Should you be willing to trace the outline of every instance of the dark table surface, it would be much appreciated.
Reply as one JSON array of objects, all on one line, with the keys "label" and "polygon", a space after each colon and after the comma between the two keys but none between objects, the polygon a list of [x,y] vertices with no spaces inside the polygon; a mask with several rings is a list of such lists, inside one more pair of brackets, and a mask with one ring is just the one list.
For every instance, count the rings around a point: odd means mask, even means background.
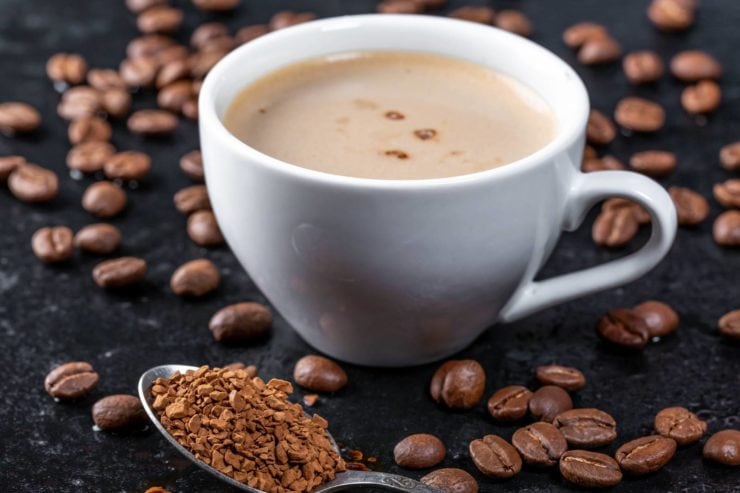
[{"label": "dark table surface", "polygon": [[[256,364],[263,375],[290,378],[295,360],[312,350],[278,316],[270,340],[254,346],[227,347],[214,343],[206,326],[211,315],[221,306],[242,300],[264,300],[227,248],[204,250],[186,237],[183,219],[172,206],[171,196],[190,181],[177,169],[178,156],[199,146],[194,123],[183,121],[174,137],[150,142],[130,135],[116,122],[113,141],[119,149],[144,149],[153,155],[154,171],[130,196],[130,208],[113,222],[125,232],[123,253],[146,257],[151,270],[142,288],[121,295],[96,289],[89,274],[97,259],[83,254],[59,267],[45,266],[31,255],[30,236],[41,226],[64,224],[76,229],[94,221],[78,204],[89,179],[74,181],[65,170],[66,126],[54,113],[58,97],[43,73],[46,59],[56,51],[82,52],[93,67],[113,67],[123,57],[127,41],[136,35],[135,21],[121,0],[0,0],[0,99],[29,101],[45,113],[43,128],[34,136],[15,139],[0,137],[0,155],[17,153],[60,173],[62,194],[49,205],[33,206],[16,202],[4,188],[0,190],[0,363],[3,372],[0,404],[0,490],[8,492],[139,492],[154,484],[179,492],[224,492],[230,490],[182,458],[153,430],[125,434],[93,432],[89,409],[96,399],[110,393],[133,393],[141,371],[164,362],[217,365],[240,361]],[[506,384],[521,383],[535,386],[533,367],[553,361],[583,369],[589,384],[574,396],[576,406],[595,406],[610,412],[619,422],[620,442],[650,433],[654,414],[664,406],[685,405],[709,422],[709,432],[740,425],[740,347],[720,339],[715,326],[720,315],[740,305],[740,252],[717,247],[711,239],[711,219],[694,229],[681,229],[669,256],[648,276],[625,287],[597,294],[488,331],[458,357],[479,359],[488,373],[487,394]],[[589,88],[594,106],[610,113],[618,99],[630,93],[658,99],[667,109],[668,125],[654,137],[622,136],[607,150],[624,160],[634,151],[650,148],[673,149],[679,156],[678,170],[660,183],[691,186],[710,198],[712,184],[730,177],[718,164],[718,148],[740,138],[740,66],[738,62],[740,7],[736,0],[704,0],[696,26],[685,34],[667,35],[654,30],[645,17],[646,0],[613,1],[595,0],[496,0],[491,6],[522,8],[536,23],[536,40],[574,64]],[[402,473],[392,462],[392,448],[399,439],[412,432],[436,433],[449,447],[444,466],[464,467],[480,480],[481,491],[570,491],[555,470],[527,471],[508,481],[496,482],[478,475],[467,454],[468,441],[493,432],[509,439],[515,427],[495,425],[481,405],[466,413],[447,412],[431,402],[426,389],[436,365],[408,369],[382,370],[347,366],[351,383],[338,394],[322,398],[316,410],[327,418],[338,441],[377,457],[379,469]],[[685,48],[704,48],[724,62],[724,105],[705,122],[684,115],[678,103],[681,85],[666,75],[655,87],[630,88],[618,63],[602,68],[581,67],[560,39],[564,27],[586,18],[606,24],[627,50],[653,48],[666,58]],[[647,299],[667,300],[683,318],[678,332],[634,354],[617,351],[600,342],[593,327],[601,314],[612,307],[633,305]],[[702,462],[701,443],[681,448],[667,467],[646,479],[626,479],[613,492],[674,491],[740,491],[740,472]],[[201,15],[185,2],[187,17],[181,40],[204,19],[224,20],[233,28],[264,21],[281,8],[313,10],[323,16],[373,11],[373,1],[245,0],[235,15]],[[43,376],[56,364],[70,360],[90,360],[102,377],[97,390],[85,400],[68,404],[56,403],[43,391]],[[169,277],[178,264],[201,255],[214,260],[224,275],[218,293],[196,302],[180,300],[167,289]],[[564,236],[542,277],[609,260],[625,253],[597,249],[589,239],[593,212],[579,231]],[[136,96],[136,107],[153,106],[153,95]],[[628,250],[634,250],[648,236],[645,230]],[[721,210],[712,199],[712,219]],[[616,443],[604,448],[612,454]]]}]

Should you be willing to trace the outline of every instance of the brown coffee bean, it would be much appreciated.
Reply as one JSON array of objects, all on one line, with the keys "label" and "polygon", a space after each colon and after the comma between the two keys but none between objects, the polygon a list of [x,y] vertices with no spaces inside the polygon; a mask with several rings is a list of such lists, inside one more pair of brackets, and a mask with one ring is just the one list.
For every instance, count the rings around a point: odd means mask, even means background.
[{"label": "brown coffee bean", "polygon": [[498,28],[526,37],[530,37],[533,33],[534,29],[531,21],[522,11],[507,9],[498,12],[495,16],[495,24]]},{"label": "brown coffee bean", "polygon": [[716,200],[723,206],[727,208],[740,208],[740,179],[729,179],[722,183],[715,184],[713,188],[713,194]]},{"label": "brown coffee bean", "polygon": [[607,312],[599,321],[597,327],[598,333],[606,340],[612,343],[625,347],[638,349],[644,347],[649,340],[650,334],[647,324],[641,316],[628,309],[619,308]]},{"label": "brown coffee bean", "polygon": [[99,380],[99,376],[94,370],[91,364],[84,362],[69,362],[56,367],[45,377],[44,386],[48,394],[57,399],[68,400],[80,398],[90,393],[95,387]]},{"label": "brown coffee bean", "polygon": [[615,39],[610,36],[595,38],[586,41],[581,47],[577,56],[579,62],[585,65],[594,65],[614,62],[620,58],[622,54],[622,47]]},{"label": "brown coffee bean", "polygon": [[269,22],[269,26],[270,30],[278,30],[313,20],[316,18],[316,14],[309,12],[280,11],[273,15]]},{"label": "brown coffee bean", "polygon": [[99,91],[104,92],[111,89],[119,89],[124,90],[128,88],[125,82],[117,71],[113,69],[90,69],[87,75],[87,81],[90,86]]},{"label": "brown coffee bean", "polygon": [[740,247],[740,211],[736,210],[730,210],[722,213],[716,218],[713,227],[713,236],[714,240],[718,245],[726,247]]},{"label": "brown coffee bean", "polygon": [[583,159],[585,160],[598,158],[598,154],[596,150],[593,146],[587,144],[584,146]]},{"label": "brown coffee bean", "polygon": [[567,449],[568,445],[564,436],[556,427],[549,423],[545,422],[537,422],[515,431],[512,437],[512,443],[526,464],[545,467],[557,464],[560,457]]},{"label": "brown coffee bean", "polygon": [[208,22],[200,25],[193,31],[190,40],[191,47],[197,50],[203,49],[209,44],[222,38],[230,36],[228,26],[220,22]]},{"label": "brown coffee bean", "polygon": [[593,408],[579,408],[565,411],[556,416],[553,423],[560,431],[571,446],[587,448],[601,447],[615,440],[617,436],[616,422],[612,416],[600,410]]},{"label": "brown coffee bean", "polygon": [[740,309],[728,312],[719,319],[718,326],[720,333],[724,336],[735,339],[740,340]]},{"label": "brown coffee bean", "polygon": [[665,113],[662,107],[658,104],[642,98],[636,97],[626,97],[619,101],[615,110],[614,118],[618,124],[627,129],[640,132],[654,132],[662,128],[665,122]]},{"label": "brown coffee bean", "polygon": [[156,33],[162,33],[166,34],[174,32],[180,28],[184,16],[182,10],[166,5],[159,5],[150,8],[140,13],[137,18],[137,26],[140,31],[147,34]]},{"label": "brown coffee bean", "polygon": [[551,423],[556,416],[565,411],[572,409],[573,405],[570,395],[560,387],[552,385],[545,385],[534,392],[529,401],[529,410],[533,417],[541,421]]},{"label": "brown coffee bean", "polygon": [[443,7],[448,4],[448,0],[413,0],[420,4],[426,9],[438,9]]},{"label": "brown coffee bean", "polygon": [[316,355],[307,355],[298,360],[295,365],[293,374],[293,378],[298,385],[311,391],[332,393],[337,391],[344,387],[347,383],[348,379],[346,372],[335,362],[322,356]]},{"label": "brown coffee bean", "polygon": [[633,308],[633,313],[644,320],[650,337],[662,337],[674,332],[678,328],[679,322],[679,315],[668,305],[658,301],[650,301],[641,303]]},{"label": "brown coffee bean", "polygon": [[56,227],[45,227],[40,229],[35,232],[32,238],[32,249],[37,258],[46,263],[56,263],[68,260],[73,256],[74,252],[73,238],[74,234],[71,229],[61,226]]},{"label": "brown coffee bean", "polygon": [[726,145],[721,148],[719,157],[722,167],[729,171],[740,171],[740,141]]},{"label": "brown coffee bean", "polygon": [[384,0],[379,3],[376,8],[378,13],[391,14],[418,14],[424,12],[424,5],[414,0]]},{"label": "brown coffee bean", "polygon": [[613,198],[605,201],[602,205],[602,211],[612,209],[628,208],[632,211],[639,225],[648,224],[651,222],[651,217],[648,211],[635,202],[622,198]]},{"label": "brown coffee bean", "polygon": [[661,78],[664,72],[664,64],[661,58],[656,52],[649,50],[643,50],[630,53],[625,56],[623,60],[623,69],[629,82],[635,85],[650,83],[654,82]]},{"label": "brown coffee bean", "polygon": [[41,123],[41,115],[34,107],[28,104],[20,102],[6,102],[0,104],[0,132],[6,134],[11,135],[19,133],[28,133],[37,129]]},{"label": "brown coffee bean", "polygon": [[177,117],[173,114],[167,111],[161,110],[140,110],[133,113],[129,118],[127,122],[128,129],[133,133],[148,136],[158,136],[172,133],[176,129],[178,122]]},{"label": "brown coffee bean", "polygon": [[636,475],[642,475],[652,473],[660,469],[666,465],[674,455],[677,449],[677,445],[675,440],[658,435],[652,435],[638,438],[630,441],[620,446],[616,452],[615,457],[622,471],[629,474]]},{"label": "brown coffee bean", "polygon": [[633,154],[629,161],[630,167],[634,170],[652,177],[662,177],[667,175],[675,170],[677,162],[675,154],[667,151],[652,150],[638,152]]},{"label": "brown coffee bean", "polygon": [[613,141],[616,136],[616,128],[608,117],[598,110],[592,109],[589,115],[587,129],[587,138],[589,143],[597,145],[606,145]]},{"label": "brown coffee bean", "polygon": [[192,241],[201,246],[212,247],[218,246],[224,244],[224,239],[212,211],[208,210],[200,210],[193,213],[188,217],[187,226],[187,232]]},{"label": "brown coffee bean", "polygon": [[190,67],[191,76],[196,79],[203,79],[207,74],[228,52],[228,50],[210,50],[208,51],[200,51],[192,55],[188,60]]},{"label": "brown coffee bean", "polygon": [[165,50],[177,44],[176,41],[171,37],[160,34],[145,34],[133,39],[127,44],[126,55],[130,59],[146,57],[155,57]]},{"label": "brown coffee bean", "polygon": [[111,253],[118,249],[121,243],[122,235],[119,229],[112,225],[104,223],[98,223],[86,226],[77,232],[74,238],[74,244],[80,249],[86,252],[99,255],[106,255]]},{"label": "brown coffee bean", "polygon": [[665,31],[682,31],[687,29],[693,25],[695,17],[695,9],[685,3],[678,0],[653,0],[648,8],[647,14],[650,21],[659,29]]},{"label": "brown coffee bean", "polygon": [[202,156],[200,150],[194,150],[182,156],[179,161],[180,167],[192,180],[200,182],[204,181],[204,176]]},{"label": "brown coffee bean", "polygon": [[126,6],[132,13],[137,14],[142,12],[152,7],[159,5],[164,5],[168,3],[168,0],[126,0]]},{"label": "brown coffee bean", "polygon": [[478,493],[478,484],[474,477],[464,470],[456,468],[444,468],[433,471],[425,476],[421,477],[420,482],[438,489],[444,493]]},{"label": "brown coffee bean", "polygon": [[687,87],[682,91],[681,98],[681,102],[683,107],[686,112],[693,115],[710,113],[714,111],[719,107],[722,98],[720,86],[715,82],[708,80],[704,80],[692,86]]},{"label": "brown coffee bean", "polygon": [[125,192],[119,187],[107,181],[100,181],[89,186],[84,193],[82,199],[82,206],[85,210],[98,217],[105,218],[109,218],[118,215],[125,209],[127,202],[127,197]]},{"label": "brown coffee bean", "polygon": [[188,297],[201,297],[215,290],[220,285],[220,274],[217,267],[210,260],[204,259],[197,259],[188,262],[180,266],[173,274],[170,281],[170,286],[172,290],[176,295]]},{"label": "brown coffee bean", "polygon": [[95,424],[100,430],[109,430],[127,428],[141,425],[147,422],[146,414],[142,405],[138,397],[131,395],[121,394],[107,396],[99,400],[93,405],[92,412],[92,417]]},{"label": "brown coffee bean", "polygon": [[207,190],[205,185],[194,185],[180,190],[174,195],[174,203],[177,210],[183,214],[188,215],[200,210],[210,210],[211,206]]},{"label": "brown coffee bean", "polygon": [[421,469],[433,467],[437,465],[443,461],[446,454],[446,449],[444,444],[439,438],[430,434],[420,433],[408,436],[397,443],[393,451],[395,463],[401,467],[408,469]]},{"label": "brown coffee bean", "polygon": [[254,302],[243,302],[224,307],[211,317],[209,324],[209,328],[216,342],[233,343],[249,342],[265,337],[269,331],[272,323],[272,315],[268,307]]},{"label": "brown coffee bean", "polygon": [[740,431],[732,429],[728,429],[717,432],[708,439],[703,448],[703,455],[706,459],[728,466],[740,467]]},{"label": "brown coffee bean", "polygon": [[0,156],[0,183],[5,183],[8,179],[11,174],[19,167],[27,163],[24,157],[16,155],[9,155],[7,156]]},{"label": "brown coffee bean", "polygon": [[110,124],[106,121],[98,117],[92,116],[88,116],[73,120],[68,128],[68,137],[71,144],[74,145],[94,141],[109,141],[112,135],[112,130]]},{"label": "brown coffee bean", "polygon": [[600,158],[590,158],[584,159],[582,166],[582,172],[589,172],[611,170],[622,170],[626,168],[623,163],[612,155],[606,155]]},{"label": "brown coffee bean", "polygon": [[677,78],[686,82],[697,82],[701,80],[710,79],[716,80],[720,78],[723,72],[721,64],[713,57],[707,53],[699,50],[687,50],[677,54],[671,59],[670,66],[671,73]]},{"label": "brown coffee bean", "polygon": [[660,411],[656,416],[654,422],[655,429],[659,434],[673,439],[680,445],[684,445],[696,442],[701,439],[707,429],[707,423],[684,407],[670,407]]},{"label": "brown coffee bean", "polygon": [[137,284],[143,280],[146,275],[147,269],[147,265],[145,260],[134,257],[121,257],[102,262],[96,265],[92,274],[94,280],[97,285],[103,288],[119,288],[126,287]]},{"label": "brown coffee bean", "polygon": [[600,39],[609,37],[608,31],[606,29],[603,25],[591,22],[582,22],[573,25],[566,29],[563,34],[563,40],[565,44],[571,48],[579,48],[587,42],[596,39]]},{"label": "brown coffee bean", "polygon": [[482,438],[471,441],[469,445],[469,452],[473,462],[480,472],[487,476],[497,478],[509,478],[521,472],[522,460],[515,448],[499,436],[493,435],[487,435]]},{"label": "brown coffee bean", "polygon": [[709,214],[709,203],[704,197],[689,188],[683,187],[671,186],[668,190],[670,196],[673,201],[677,211],[679,225],[688,226],[694,226],[699,224],[705,220]]},{"label": "brown coffee bean", "polygon": [[219,12],[233,10],[239,6],[241,0],[193,0],[193,5],[200,10],[214,12]]},{"label": "brown coffee bean", "polygon": [[145,178],[149,174],[151,167],[151,158],[143,152],[130,150],[117,153],[109,157],[105,162],[103,166],[104,172],[107,178],[114,180],[118,179],[125,180],[139,181]]},{"label": "brown coffee bean", "polygon": [[487,408],[491,416],[495,419],[501,421],[514,421],[522,418],[527,414],[529,400],[533,393],[525,387],[517,385],[511,385],[498,390],[488,399]]},{"label": "brown coffee bean", "polygon": [[243,44],[249,42],[262,36],[268,33],[270,30],[269,26],[260,24],[261,25],[256,25],[246,26],[238,30],[235,36],[236,40],[239,44]]},{"label": "brown coffee bean", "polygon": [[493,23],[495,19],[495,12],[492,8],[485,6],[463,6],[451,11],[448,15],[452,18],[489,25]]},{"label": "brown coffee bean", "polygon": [[592,239],[598,245],[613,248],[622,247],[626,245],[634,238],[637,233],[639,228],[639,224],[632,209],[628,208],[614,208],[603,210],[596,219],[592,227]]},{"label": "brown coffee bean", "polygon": [[188,80],[178,80],[162,88],[161,88],[157,96],[157,103],[160,108],[177,113],[182,112],[183,105],[194,96],[192,90],[192,83]]},{"label": "brown coffee bean", "polygon": [[190,67],[188,59],[177,59],[166,63],[168,64],[163,65],[156,76],[155,85],[160,90],[179,80],[187,79],[190,74]]},{"label": "brown coffee bean", "polygon": [[561,474],[566,480],[579,486],[593,488],[614,486],[622,480],[622,474],[618,464],[612,457],[600,453],[582,450],[571,450],[566,452],[560,457],[559,467]]},{"label": "brown coffee bean", "polygon": [[193,96],[183,103],[181,110],[183,116],[189,119],[197,121],[199,114],[197,96]]},{"label": "brown coffee bean", "polygon": [[469,409],[476,405],[482,397],[486,379],[484,370],[478,362],[473,360],[449,360],[441,365],[436,371],[432,378],[430,386],[430,394],[434,401],[441,403],[452,409]]},{"label": "brown coffee bean", "polygon": [[122,78],[129,87],[133,88],[144,87],[148,87],[152,86],[158,72],[159,65],[153,56],[142,57],[128,58],[122,61],[119,67],[119,72]]},{"label": "brown coffee bean", "polygon": [[87,64],[85,60],[81,55],[65,53],[57,53],[48,60],[46,66],[46,71],[49,78],[55,82],[59,82],[70,85],[76,85],[82,83],[85,79],[87,72]]},{"label": "brown coffee bean", "polygon": [[102,109],[112,118],[123,118],[129,113],[132,103],[131,96],[127,91],[120,89],[111,89],[102,93],[100,97]]},{"label": "brown coffee bean", "polygon": [[541,384],[546,385],[555,385],[569,391],[579,390],[585,386],[586,382],[584,374],[576,368],[552,364],[536,367],[536,377]]},{"label": "brown coffee bean", "polygon": [[66,159],[66,163],[69,169],[79,171],[85,173],[92,173],[102,170],[106,160],[113,156],[116,151],[112,144],[106,141],[88,141],[76,145],[69,150]]},{"label": "brown coffee bean", "polygon": [[235,362],[230,364],[222,366],[226,369],[237,370],[244,370],[248,377],[251,378],[257,376],[257,367],[254,365],[246,365],[241,362]]},{"label": "brown coffee bean", "polygon": [[26,163],[18,165],[8,178],[8,185],[11,192],[16,198],[24,202],[33,203],[47,202],[53,199],[57,196],[59,187],[57,175],[52,171],[31,163]]},{"label": "brown coffee bean", "polygon": [[57,111],[59,116],[67,120],[73,120],[94,115],[101,110],[101,95],[99,91],[89,86],[76,86],[65,91],[60,102],[57,107]]}]

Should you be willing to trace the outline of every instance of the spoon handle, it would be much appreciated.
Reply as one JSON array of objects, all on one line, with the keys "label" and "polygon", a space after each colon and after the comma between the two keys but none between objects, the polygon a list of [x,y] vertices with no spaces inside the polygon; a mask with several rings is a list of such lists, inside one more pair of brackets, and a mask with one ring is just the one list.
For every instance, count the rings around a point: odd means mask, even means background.
[{"label": "spoon handle", "polygon": [[342,473],[337,474],[335,479],[318,487],[314,493],[329,493],[359,487],[375,487],[397,492],[418,493],[440,493],[440,490],[403,476],[388,473],[359,471],[350,470]]}]

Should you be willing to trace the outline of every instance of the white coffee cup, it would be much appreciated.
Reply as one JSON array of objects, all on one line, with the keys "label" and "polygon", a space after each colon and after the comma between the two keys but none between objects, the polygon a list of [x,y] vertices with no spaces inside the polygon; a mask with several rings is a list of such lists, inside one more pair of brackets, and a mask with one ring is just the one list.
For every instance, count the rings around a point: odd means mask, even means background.
[{"label": "white coffee cup", "polygon": [[[416,365],[445,357],[465,347],[495,322],[509,322],[555,304],[634,280],[655,266],[668,251],[677,230],[675,209],[665,190],[652,180],[631,172],[611,171],[584,174],[579,171],[590,102],[581,80],[564,61],[540,46],[518,36],[490,27],[445,18],[402,15],[362,15],[321,20],[271,33],[236,49],[213,68],[203,85],[199,103],[201,145],[210,198],[221,229],[235,255],[271,303],[308,343],[330,356],[353,363],[380,366]],[[551,106],[560,128],[557,138],[545,147],[515,163],[469,175],[423,180],[379,180],[332,175],[285,163],[253,149],[233,136],[220,120],[235,95],[249,83],[286,64],[332,53],[365,50],[412,50],[465,59],[507,74],[531,87]],[[538,282],[532,280],[553,249],[562,230],[575,230],[593,204],[610,196],[626,197],[642,205],[652,216],[652,234],[646,245],[634,254],[594,267]]]}]

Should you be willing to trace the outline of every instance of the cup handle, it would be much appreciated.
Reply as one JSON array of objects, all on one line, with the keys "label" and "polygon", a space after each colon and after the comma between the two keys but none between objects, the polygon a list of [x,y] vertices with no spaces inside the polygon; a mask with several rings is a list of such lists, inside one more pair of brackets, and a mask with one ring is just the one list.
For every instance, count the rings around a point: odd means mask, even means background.
[{"label": "cup handle", "polygon": [[599,201],[612,196],[622,197],[635,201],[647,209],[651,216],[652,232],[648,242],[638,251],[625,257],[582,270],[541,281],[528,280],[519,289],[500,313],[499,321],[510,322],[551,306],[597,291],[608,289],[627,283],[638,278],[654,267],[667,253],[675,237],[677,221],[675,208],[672,201],[664,188],[651,179],[633,172],[621,171],[602,171],[585,174],[578,172],[568,193],[562,230],[573,231],[580,225],[591,207]]}]

